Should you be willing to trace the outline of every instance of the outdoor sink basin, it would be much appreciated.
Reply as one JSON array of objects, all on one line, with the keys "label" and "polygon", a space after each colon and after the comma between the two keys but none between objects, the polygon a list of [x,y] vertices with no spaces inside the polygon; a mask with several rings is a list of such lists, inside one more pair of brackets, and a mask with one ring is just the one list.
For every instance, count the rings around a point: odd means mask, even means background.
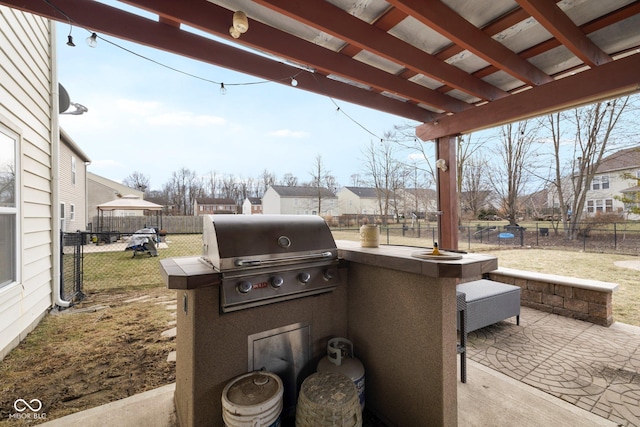
[{"label": "outdoor sink basin", "polygon": [[433,254],[432,250],[426,249],[428,250],[413,252],[411,256],[422,259],[429,260],[455,260],[462,259],[462,254],[443,250],[439,250],[439,254]]}]

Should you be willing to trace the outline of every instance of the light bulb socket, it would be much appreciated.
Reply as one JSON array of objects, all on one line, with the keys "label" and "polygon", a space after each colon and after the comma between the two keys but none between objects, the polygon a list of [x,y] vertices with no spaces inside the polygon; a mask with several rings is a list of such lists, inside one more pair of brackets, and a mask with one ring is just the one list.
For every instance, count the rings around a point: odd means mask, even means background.
[{"label": "light bulb socket", "polygon": [[73,39],[72,35],[68,35],[68,40],[66,44],[69,46],[74,47],[76,46],[73,41]]}]

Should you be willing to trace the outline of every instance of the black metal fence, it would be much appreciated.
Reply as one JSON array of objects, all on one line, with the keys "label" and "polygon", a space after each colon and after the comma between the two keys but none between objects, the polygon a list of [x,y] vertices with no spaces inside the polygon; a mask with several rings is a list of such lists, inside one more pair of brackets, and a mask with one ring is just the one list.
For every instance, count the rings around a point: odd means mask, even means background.
[{"label": "black metal fence", "polygon": [[164,282],[160,272],[160,259],[188,256],[199,256],[202,252],[202,233],[184,234],[171,234],[152,229],[141,230],[93,233],[84,231],[73,233],[64,233],[66,243],[63,247],[63,269],[64,295],[71,297],[73,291],[70,284],[72,276],[79,280],[79,291],[84,294],[107,291],[112,292],[126,291],[159,286]]},{"label": "black metal fence", "polygon": [[[63,300],[81,299],[86,294],[105,291],[116,292],[162,286],[163,280],[160,270],[160,259],[202,255],[202,232],[177,234],[160,232],[148,237],[154,248],[134,247],[134,240],[140,236],[139,230],[125,232],[121,231],[109,233],[78,232],[62,234],[62,274],[61,281]],[[635,228],[628,224],[610,224],[590,229],[573,240],[567,240],[561,232],[543,222],[514,228],[489,223],[461,226],[459,232],[459,250],[476,250],[484,245],[511,247],[529,246],[534,247],[564,248],[592,252],[610,252],[640,255],[640,228]],[[381,227],[380,243],[429,247],[438,240],[437,222],[417,223],[409,224],[394,224]],[[359,240],[358,227],[337,227],[333,229],[336,239]]]}]

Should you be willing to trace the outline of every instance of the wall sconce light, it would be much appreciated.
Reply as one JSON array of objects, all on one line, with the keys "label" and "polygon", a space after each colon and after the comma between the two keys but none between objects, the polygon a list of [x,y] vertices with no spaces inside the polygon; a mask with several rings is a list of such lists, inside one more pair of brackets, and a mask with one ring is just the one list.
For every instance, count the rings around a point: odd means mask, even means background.
[{"label": "wall sconce light", "polygon": [[234,38],[239,38],[241,34],[245,33],[249,29],[249,24],[247,16],[244,12],[240,11],[236,11],[233,15],[232,25],[229,29],[230,35]]},{"label": "wall sconce light", "polygon": [[234,13],[233,18],[233,26],[238,32],[242,34],[246,32],[249,28],[249,24],[247,16],[244,12],[240,11],[238,11]]},{"label": "wall sconce light", "polygon": [[446,172],[448,169],[446,162],[444,159],[438,159],[435,163],[436,167],[442,171],[442,172]]}]

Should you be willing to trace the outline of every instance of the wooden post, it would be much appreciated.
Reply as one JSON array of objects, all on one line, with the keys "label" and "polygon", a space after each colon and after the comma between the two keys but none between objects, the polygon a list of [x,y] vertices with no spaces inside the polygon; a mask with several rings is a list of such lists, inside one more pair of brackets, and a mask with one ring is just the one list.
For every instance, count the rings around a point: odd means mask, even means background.
[{"label": "wooden post", "polygon": [[456,180],[457,163],[456,158],[456,136],[448,136],[436,139],[436,159],[443,159],[445,163],[447,170],[437,169],[437,180],[439,223],[439,247],[446,249],[458,249],[458,204]]}]

